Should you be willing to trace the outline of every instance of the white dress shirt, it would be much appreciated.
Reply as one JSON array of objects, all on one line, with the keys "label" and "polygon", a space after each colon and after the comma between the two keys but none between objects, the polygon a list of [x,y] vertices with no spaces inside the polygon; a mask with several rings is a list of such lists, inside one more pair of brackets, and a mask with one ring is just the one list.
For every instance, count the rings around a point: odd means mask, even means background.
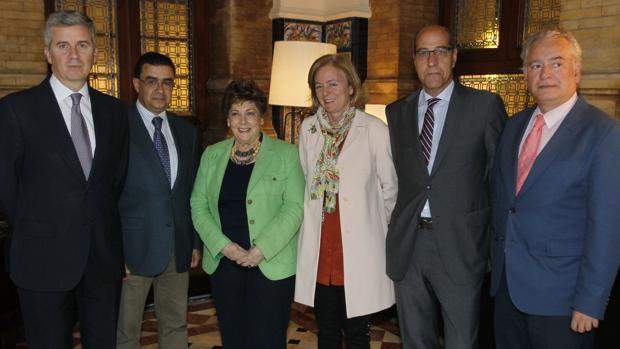
[{"label": "white dress shirt", "polygon": [[[418,129],[421,134],[425,114],[428,106],[428,99],[437,98],[441,99],[433,106],[434,123],[432,145],[427,169],[430,175],[433,166],[444,126],[451,96],[454,88],[454,80],[436,97],[430,96],[423,90],[420,92],[418,102]],[[432,217],[429,201],[427,200],[421,213],[421,217],[429,218]]]},{"label": "white dress shirt", "polygon": [[91,147],[92,156],[94,157],[96,145],[94,126],[90,97],[87,84],[85,83],[79,91],[74,91],[65,86],[65,85],[52,74],[50,78],[50,84],[61,111],[64,120],[69,133],[71,135],[71,111],[73,103],[71,97],[72,94],[76,93],[80,93],[82,96],[80,100],[80,110],[84,119],[87,129]]},{"label": "white dress shirt", "polygon": [[164,111],[157,115],[151,112],[142,105],[138,99],[136,103],[138,111],[147,130],[152,140],[154,136],[155,128],[152,121],[155,116],[163,118],[161,130],[167,144],[169,154],[170,164],[171,188],[173,187],[176,180],[178,168],[178,156],[175,144],[174,138],[172,135],[171,129],[168,122],[166,112]]},{"label": "white dress shirt", "polygon": [[[538,155],[546,145],[558,129],[565,118],[577,101],[577,94],[575,93],[570,99],[561,105],[543,114],[545,122],[542,128],[541,137],[537,154]],[[541,110],[537,107],[534,111],[522,138],[519,149],[519,155],[520,155],[524,142],[534,126],[536,115],[542,114]]]}]

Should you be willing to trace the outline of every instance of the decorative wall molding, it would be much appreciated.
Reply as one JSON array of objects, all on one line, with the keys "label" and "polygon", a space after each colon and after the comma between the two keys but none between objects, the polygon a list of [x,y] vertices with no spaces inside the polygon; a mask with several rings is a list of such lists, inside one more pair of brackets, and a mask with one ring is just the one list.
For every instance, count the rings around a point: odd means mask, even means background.
[{"label": "decorative wall molding", "polygon": [[272,9],[269,15],[270,19],[285,18],[293,18],[303,20],[325,22],[348,17],[353,17],[368,18],[372,15],[369,0],[341,0],[337,1],[329,0],[318,0],[314,1],[300,0],[274,0]]}]

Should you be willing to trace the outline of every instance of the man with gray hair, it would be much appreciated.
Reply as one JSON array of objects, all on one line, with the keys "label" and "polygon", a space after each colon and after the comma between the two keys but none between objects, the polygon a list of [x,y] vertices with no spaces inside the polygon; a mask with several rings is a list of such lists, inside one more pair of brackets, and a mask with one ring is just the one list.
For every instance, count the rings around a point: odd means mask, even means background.
[{"label": "man with gray hair", "polygon": [[125,109],[120,101],[90,88],[86,82],[96,56],[94,24],[89,17],[75,11],[62,11],[51,14],[46,22],[44,36],[44,53],[53,73],[39,85],[7,96],[0,100],[0,213],[9,219],[9,273],[17,287],[29,348],[73,348],[72,327],[79,320],[82,348],[114,348],[120,287],[123,274],[122,242],[117,203],[125,173],[127,153],[127,122]]},{"label": "man with gray hair", "polygon": [[534,96],[537,105],[518,113],[508,121],[501,138],[491,179],[492,282],[490,291],[495,297],[495,333],[498,348],[592,348],[595,329],[604,315],[609,294],[620,263],[620,214],[620,124],[576,94],[581,75],[581,50],[577,41],[570,33],[557,30],[535,33],[527,42],[522,53],[524,74],[529,92]]}]

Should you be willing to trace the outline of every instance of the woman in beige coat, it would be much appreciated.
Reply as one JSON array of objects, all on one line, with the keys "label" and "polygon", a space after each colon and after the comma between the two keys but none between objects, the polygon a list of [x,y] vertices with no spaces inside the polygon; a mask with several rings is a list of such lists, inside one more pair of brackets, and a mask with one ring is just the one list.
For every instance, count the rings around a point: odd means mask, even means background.
[{"label": "woman in beige coat", "polygon": [[314,307],[319,330],[318,337],[319,348],[340,348],[342,332],[344,332],[348,349],[369,348],[369,319],[371,314],[394,305],[393,285],[385,272],[385,239],[388,221],[395,202],[397,191],[397,179],[392,161],[388,131],[383,122],[359,109],[365,104],[365,94],[355,69],[346,56],[326,55],[314,62],[310,70],[308,80],[317,112],[302,123],[299,139],[300,158],[306,179],[304,206],[304,218],[299,237],[295,301]]}]

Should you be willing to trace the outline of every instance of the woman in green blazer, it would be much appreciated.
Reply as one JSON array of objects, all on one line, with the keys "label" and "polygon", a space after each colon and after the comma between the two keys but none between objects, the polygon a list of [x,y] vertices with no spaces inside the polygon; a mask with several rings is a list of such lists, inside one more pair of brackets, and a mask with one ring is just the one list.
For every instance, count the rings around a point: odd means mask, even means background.
[{"label": "woman in green blazer", "polygon": [[207,147],[202,156],[191,199],[193,223],[204,244],[203,268],[211,277],[211,284],[224,348],[239,349],[267,349],[286,348],[286,336],[294,288],[294,275],[296,270],[297,236],[303,213],[304,178],[296,146],[270,137],[260,131],[267,105],[265,95],[251,80],[237,80],[230,83],[226,89],[222,104],[222,110],[226,116],[228,125],[234,137]]}]

